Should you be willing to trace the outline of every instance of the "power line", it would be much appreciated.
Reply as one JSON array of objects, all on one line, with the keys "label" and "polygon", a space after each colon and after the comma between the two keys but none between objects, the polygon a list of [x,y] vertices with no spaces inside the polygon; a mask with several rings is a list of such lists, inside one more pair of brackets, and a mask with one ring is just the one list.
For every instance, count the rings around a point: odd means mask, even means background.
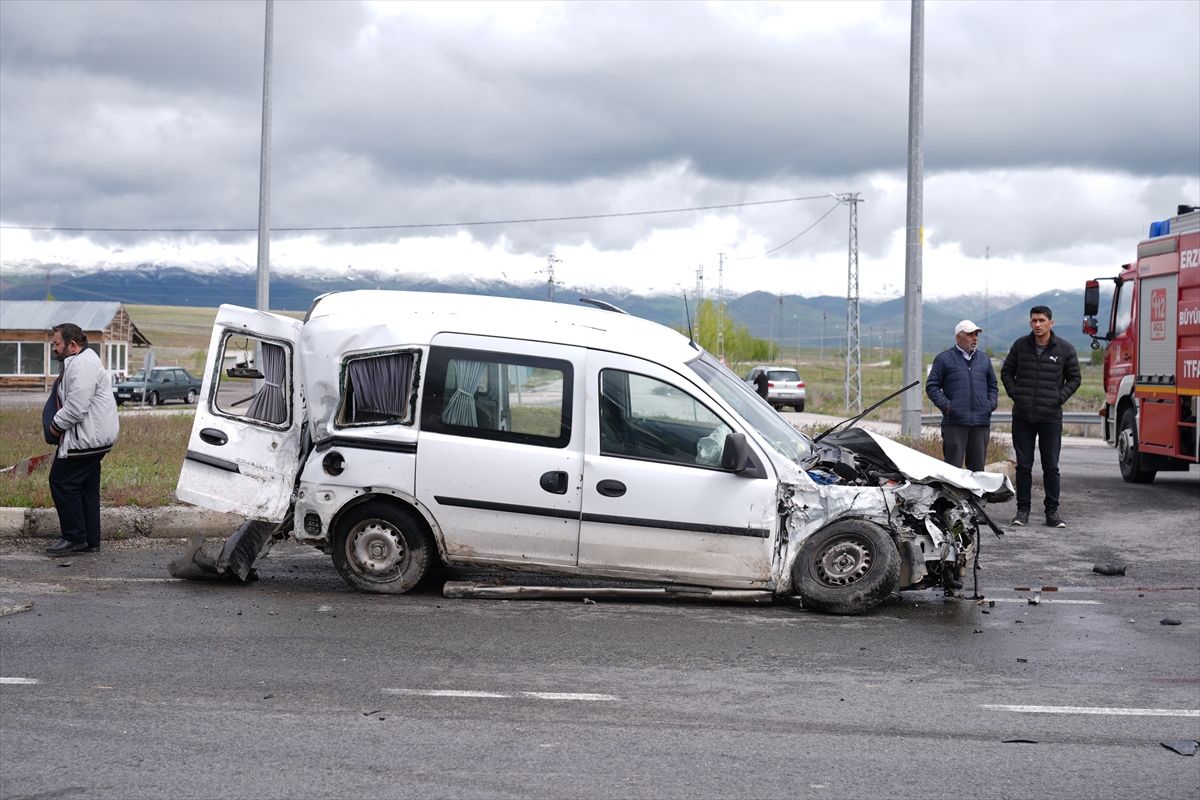
[{"label": "power line", "polygon": [[[275,232],[310,232],[390,230],[523,224],[617,218],[737,208],[823,199],[829,195],[808,196],[694,207],[656,210],[539,218],[385,225],[351,226],[281,227],[271,229]],[[255,232],[258,228],[112,228],[0,225],[0,229],[70,232],[142,232],[165,233],[244,233]]]},{"label": "power line", "polygon": [[[729,257],[728,260],[750,260],[763,257],[777,251],[790,244],[811,230],[818,224],[828,216],[841,204],[840,200],[835,205],[808,227],[792,238],[776,247],[758,255],[746,257]],[[805,199],[816,199],[814,198],[802,198]]]}]

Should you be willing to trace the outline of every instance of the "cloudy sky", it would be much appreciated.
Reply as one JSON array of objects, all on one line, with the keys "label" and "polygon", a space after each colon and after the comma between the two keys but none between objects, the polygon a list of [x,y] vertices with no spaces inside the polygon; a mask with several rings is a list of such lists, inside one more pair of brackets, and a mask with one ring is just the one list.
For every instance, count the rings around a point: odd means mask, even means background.
[{"label": "cloudy sky", "polygon": [[[724,282],[732,291],[845,294],[848,211],[828,194],[858,191],[863,296],[894,293],[903,287],[910,6],[906,3],[332,3],[278,1],[275,8],[272,264],[277,271],[353,270],[536,279],[551,253],[566,284],[673,292],[693,284],[698,265],[715,287],[718,252],[727,253]],[[981,290],[1030,294],[1050,288],[1073,288],[1132,259],[1136,240],[1180,203],[1200,204],[1200,1],[1175,2],[935,2],[926,4],[925,293],[934,296]],[[55,261],[86,266],[141,263],[255,265],[255,234],[235,232],[107,232],[94,229],[254,229],[257,224],[264,2],[0,2],[0,224],[0,253],[6,271]],[[789,199],[814,199],[704,211],[537,223],[289,232],[277,229],[391,226],[614,214]],[[87,232],[31,231],[27,227],[88,228]]]}]

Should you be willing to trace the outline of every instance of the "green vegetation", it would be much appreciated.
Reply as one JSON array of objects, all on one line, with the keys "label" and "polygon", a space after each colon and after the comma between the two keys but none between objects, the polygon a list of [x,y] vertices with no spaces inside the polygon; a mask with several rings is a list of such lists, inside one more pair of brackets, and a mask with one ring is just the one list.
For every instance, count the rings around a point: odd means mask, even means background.
[{"label": "green vegetation", "polygon": [[[767,340],[753,337],[746,325],[737,323],[726,306],[724,326],[725,356],[730,365],[737,363],[761,363],[767,360],[771,351],[771,343]],[[718,354],[718,309],[716,304],[706,299],[700,304],[692,324],[696,343],[711,353]],[[686,335],[686,330],[680,330]]]},{"label": "green vegetation", "polygon": [[[120,414],[121,434],[116,445],[102,463],[101,499],[104,506],[132,506],[149,507],[175,504],[174,491],[186,450],[194,415],[190,413],[124,413]],[[42,439],[40,407],[0,409],[0,429],[5,433],[0,439],[0,466],[10,466],[26,458],[50,452],[53,448]],[[33,507],[53,507],[53,501],[48,491],[48,466],[29,475],[16,477],[0,476],[0,506]]]}]

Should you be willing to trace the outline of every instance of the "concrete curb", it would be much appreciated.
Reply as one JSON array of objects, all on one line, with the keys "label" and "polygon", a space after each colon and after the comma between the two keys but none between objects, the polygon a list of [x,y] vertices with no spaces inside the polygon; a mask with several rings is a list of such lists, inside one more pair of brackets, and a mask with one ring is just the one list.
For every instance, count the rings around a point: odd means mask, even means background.
[{"label": "concrete curb", "polygon": [[1006,475],[1015,486],[1016,481],[1015,466],[1015,460],[1011,459],[1007,459],[1002,461],[990,463],[985,465],[984,471],[991,473],[998,473]]},{"label": "concrete curb", "polygon": [[[216,512],[188,506],[169,506],[154,508],[121,507],[101,509],[101,538],[111,540],[138,538],[189,538],[197,534],[226,537],[234,532],[245,520],[241,516]],[[0,512],[0,539],[28,537],[47,539],[59,539],[60,529],[57,514],[54,508],[33,508],[1,507]]]}]

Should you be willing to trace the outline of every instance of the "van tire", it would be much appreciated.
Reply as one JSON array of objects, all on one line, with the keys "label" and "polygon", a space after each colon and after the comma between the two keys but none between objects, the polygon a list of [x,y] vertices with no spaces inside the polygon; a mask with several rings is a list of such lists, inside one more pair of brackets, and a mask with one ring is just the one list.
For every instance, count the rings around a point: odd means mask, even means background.
[{"label": "van tire", "polygon": [[864,520],[851,519],[833,523],[809,537],[803,544],[792,569],[794,589],[800,595],[804,608],[842,615],[860,614],[879,604],[895,591],[900,578],[900,556],[891,535],[878,526]]},{"label": "van tire", "polygon": [[805,406],[805,401],[802,401],[798,404],[793,406],[793,407],[796,412],[804,412]]},{"label": "van tire", "polygon": [[429,536],[419,524],[392,504],[381,501],[371,501],[351,509],[338,523],[332,556],[336,568],[348,585],[359,591],[370,593],[401,594],[413,588],[425,574],[432,560],[433,545]]}]

